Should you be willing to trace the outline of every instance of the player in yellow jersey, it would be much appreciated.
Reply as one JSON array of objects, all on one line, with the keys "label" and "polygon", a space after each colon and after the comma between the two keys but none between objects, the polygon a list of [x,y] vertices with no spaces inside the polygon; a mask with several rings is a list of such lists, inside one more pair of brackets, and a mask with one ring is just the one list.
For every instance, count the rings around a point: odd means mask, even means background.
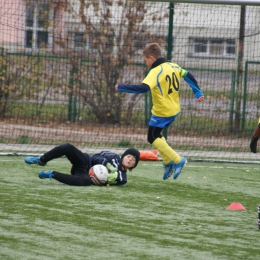
[{"label": "player in yellow jersey", "polygon": [[251,140],[250,144],[250,148],[253,153],[256,153],[257,151],[257,143],[260,137],[260,116],[258,122],[258,123],[257,127],[256,127]]},{"label": "player in yellow jersey", "polygon": [[180,113],[180,105],[179,96],[180,80],[182,76],[192,89],[197,102],[203,101],[204,96],[197,83],[197,82],[191,73],[183,69],[178,65],[166,60],[162,55],[161,47],[156,43],[151,43],[146,46],[143,51],[143,57],[147,65],[150,70],[147,76],[143,79],[142,84],[136,85],[122,84],[118,84],[114,87],[118,92],[139,93],[143,93],[151,91],[153,104],[152,111],[152,115],[150,119],[147,138],[149,143],[160,152],[160,154],[164,163],[164,172],[163,179],[166,180],[174,173],[173,179],[176,179],[180,174],[187,160],[186,158],[182,157],[172,149],[162,135],[162,129],[169,127],[174,120]]}]

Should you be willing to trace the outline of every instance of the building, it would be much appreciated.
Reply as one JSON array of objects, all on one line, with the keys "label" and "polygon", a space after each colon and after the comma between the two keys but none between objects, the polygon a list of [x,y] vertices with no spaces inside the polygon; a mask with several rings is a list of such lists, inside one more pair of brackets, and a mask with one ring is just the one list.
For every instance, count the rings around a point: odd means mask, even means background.
[{"label": "building", "polygon": [[[119,2],[107,1],[108,6],[101,10],[87,1],[83,13],[78,0],[73,1],[61,0],[15,0],[9,1],[1,0],[0,33],[0,46],[11,52],[39,52],[58,53],[68,49],[78,52],[95,52],[102,43],[95,41],[95,33],[88,33],[86,22],[83,21],[82,16],[100,29],[102,27],[98,24],[104,14],[108,16],[115,29],[112,33],[117,34],[127,33],[127,24],[131,19],[123,20],[120,15],[125,11]],[[241,7],[234,5],[229,6],[217,5],[186,4],[176,3],[174,7],[173,24],[173,49],[172,56],[176,61],[180,61],[187,67],[205,67],[235,69],[237,56],[240,25],[240,15]],[[130,35],[135,52],[136,61],[142,61],[140,56],[143,46],[152,39],[159,41],[167,47],[169,16],[169,3],[141,2],[141,6],[137,17],[142,17],[142,22],[139,23],[140,29],[134,34]],[[244,60],[260,60],[260,36],[259,32],[260,16],[260,6],[247,6],[246,13],[244,55]],[[113,36],[109,39],[107,32],[105,36],[112,47]],[[208,61],[214,59],[214,64]],[[99,30],[97,34],[103,33]],[[115,51],[114,47],[110,51]]]}]

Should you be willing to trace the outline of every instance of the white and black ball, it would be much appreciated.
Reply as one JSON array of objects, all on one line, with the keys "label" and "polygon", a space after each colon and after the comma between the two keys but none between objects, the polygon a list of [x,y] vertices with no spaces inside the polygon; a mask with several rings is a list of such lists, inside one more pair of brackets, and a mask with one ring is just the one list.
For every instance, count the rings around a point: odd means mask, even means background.
[{"label": "white and black ball", "polygon": [[108,170],[104,165],[98,164],[99,165],[94,165],[94,166],[90,168],[88,176],[91,178],[92,184],[101,186],[102,185],[106,185],[108,177]]}]

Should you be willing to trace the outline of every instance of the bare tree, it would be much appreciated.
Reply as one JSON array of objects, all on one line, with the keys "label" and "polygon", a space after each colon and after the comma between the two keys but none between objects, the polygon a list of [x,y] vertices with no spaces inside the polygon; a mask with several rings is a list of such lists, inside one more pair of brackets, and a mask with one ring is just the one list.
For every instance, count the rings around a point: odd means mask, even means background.
[{"label": "bare tree", "polygon": [[[137,58],[140,57],[140,53],[147,42],[156,40],[160,42],[164,40],[152,35],[149,28],[155,20],[163,19],[167,17],[166,13],[149,14],[149,4],[142,1],[135,1],[119,0],[115,1],[107,0],[79,0],[79,5],[67,4],[66,9],[67,11],[80,19],[80,24],[84,26],[84,39],[88,40],[90,53],[87,57],[91,60],[90,66],[83,69],[76,68],[77,73],[75,74],[81,85],[80,94],[84,99],[85,105],[90,108],[97,118],[98,122],[115,123],[124,123],[131,118],[135,105],[143,95],[128,95],[126,101],[126,96],[123,94],[118,95],[114,89],[115,84],[120,81],[127,81],[129,78],[130,83],[136,83],[140,82],[144,75],[145,67],[134,68],[131,64],[135,63]],[[85,53],[81,53],[81,59]]]}]

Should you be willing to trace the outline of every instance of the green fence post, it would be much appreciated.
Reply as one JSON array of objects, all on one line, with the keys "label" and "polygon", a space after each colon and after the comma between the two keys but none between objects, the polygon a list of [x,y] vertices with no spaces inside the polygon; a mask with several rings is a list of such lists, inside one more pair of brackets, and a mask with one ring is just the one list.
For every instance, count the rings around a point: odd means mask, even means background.
[{"label": "green fence post", "polygon": [[150,106],[148,106],[148,93],[145,93],[145,126],[149,125],[148,124],[148,111]]},{"label": "green fence post", "polygon": [[[3,70],[3,66],[4,67],[3,65],[0,69],[0,87],[2,85],[2,81],[3,75],[1,75]],[[1,52],[0,56],[2,56],[3,58],[4,54],[4,48],[1,48]]]},{"label": "green fence post", "polygon": [[[151,115],[152,100],[151,99],[151,93],[150,91],[147,93],[145,93],[145,126],[148,126],[150,117]],[[146,77],[149,72],[149,70],[146,70],[144,74],[144,77]]]},{"label": "green fence post", "polygon": [[260,61],[246,61],[245,63],[245,67],[244,84],[243,100],[242,117],[242,129],[246,128],[245,127],[246,115],[246,109],[247,93],[247,86],[248,72],[249,74],[248,69],[248,65],[251,64],[260,64]]},{"label": "green fence post", "polygon": [[68,104],[68,122],[71,122],[72,110],[72,102],[73,90],[73,86],[74,78],[73,80],[74,74],[74,65],[72,65],[72,67],[70,71],[69,87],[69,91]]},{"label": "green fence post", "polygon": [[40,93],[39,88],[39,75],[40,67],[39,69],[40,63],[40,54],[38,53],[36,54],[37,60],[37,69],[36,67],[37,71],[37,87],[36,85],[37,89],[36,102],[36,109],[35,113],[38,118],[39,114],[39,91]]},{"label": "green fence post", "polygon": [[244,86],[243,101],[242,117],[242,130],[244,129],[245,125],[245,109],[246,105],[247,93],[247,83],[248,67],[248,61],[246,61],[245,64],[245,69],[244,82]]},{"label": "green fence post", "polygon": [[229,128],[231,132],[233,128],[233,121],[234,107],[235,91],[236,71],[233,70],[232,72],[231,83],[231,91],[230,95],[231,93],[230,100],[230,106],[229,123]]},{"label": "green fence post", "polygon": [[76,115],[77,111],[76,112],[77,108],[76,104],[77,102],[77,98],[75,95],[73,100],[73,87],[75,83],[75,75],[78,71],[78,59],[74,57],[70,59],[70,62],[71,66],[69,84],[69,93],[68,110],[68,122],[75,122]]},{"label": "green fence post", "polygon": [[241,111],[240,112],[241,106],[242,87],[243,69],[243,62],[244,48],[245,28],[246,9],[246,5],[241,5],[240,18],[240,28],[239,33],[238,52],[237,66],[236,83],[236,102],[235,121],[234,127],[237,131],[240,129]]},{"label": "green fence post", "polygon": [[[174,11],[173,13],[174,7],[174,3],[170,3],[169,6],[169,19],[168,36],[168,42],[167,55],[167,59],[170,60],[171,60],[172,56],[172,51],[173,35],[173,19]],[[167,138],[167,128],[164,128],[163,133],[164,136],[166,140]]]},{"label": "green fence post", "polygon": [[[75,122],[76,121],[77,109],[77,95],[74,94],[73,106],[72,115],[72,122]],[[75,80],[75,76],[78,72],[78,59],[77,62],[76,61],[74,65],[73,63],[73,82],[75,86],[78,80],[77,79],[77,77]],[[72,88],[73,90],[73,85]]]}]

